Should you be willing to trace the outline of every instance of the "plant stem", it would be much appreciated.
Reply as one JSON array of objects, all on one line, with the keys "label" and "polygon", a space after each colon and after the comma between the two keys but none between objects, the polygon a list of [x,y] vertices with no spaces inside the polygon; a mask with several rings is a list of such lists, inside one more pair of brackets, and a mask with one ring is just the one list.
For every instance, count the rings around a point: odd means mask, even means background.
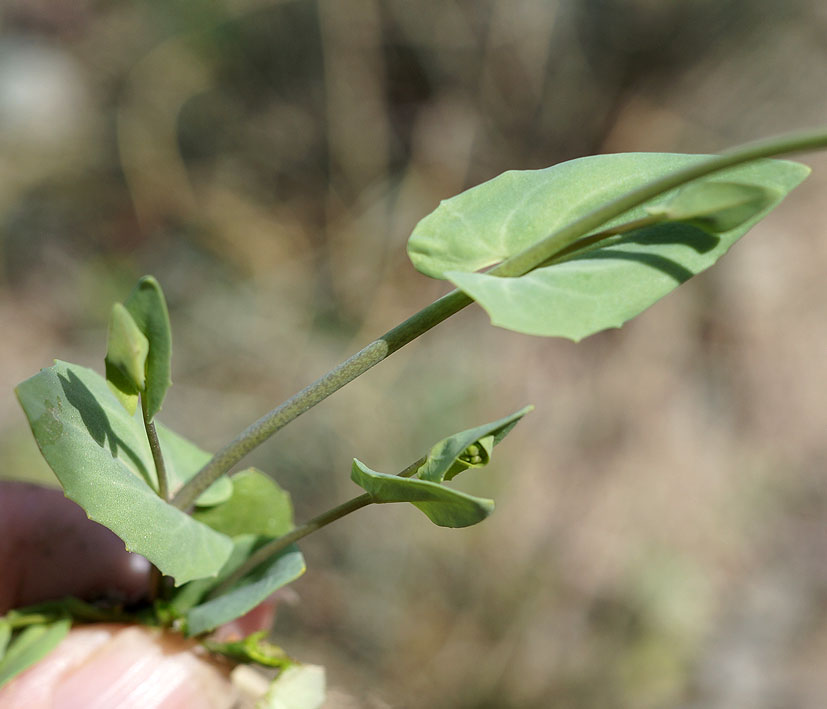
[{"label": "plant stem", "polygon": [[[454,290],[420,311],[370,344],[255,422],[219,451],[173,498],[172,504],[181,509],[189,509],[200,494],[219,477],[228,471],[247,454],[296,418],[405,345],[472,302],[464,293]],[[489,270],[487,274],[502,277],[514,277],[522,275],[541,265],[608,221],[649,200],[694,179],[753,160],[827,147],[827,130],[797,133],[743,146],[674,172],[640,187],[594,210]]]},{"label": "plant stem", "polygon": [[[148,413],[146,396],[142,393],[140,397],[143,421],[155,468],[158,484],[158,494],[165,502],[169,502],[169,491],[168,476],[162,452],[155,425]],[[162,572],[153,564],[150,571],[148,597],[150,601],[154,601],[158,596],[162,588]]]},{"label": "plant stem", "polygon": [[[299,540],[337,520],[372,503],[370,493],[363,493],[317,516],[304,524],[277,538],[263,545],[247,558],[241,566],[207,595],[207,600],[216,597],[225,592],[240,579],[252,571],[258,566]],[[424,456],[397,473],[398,477],[411,477],[428,459]]]},{"label": "plant stem", "polygon": [[581,256],[588,251],[593,249],[589,247],[598,247],[602,248],[608,244],[609,236],[620,236],[629,232],[653,226],[664,221],[667,217],[659,215],[649,215],[579,238],[567,246],[554,253],[551,257],[537,267],[538,268],[568,260],[577,256]]},{"label": "plant stem", "polygon": [[148,414],[146,399],[143,393],[140,398],[144,425],[155,467],[158,484],[158,494],[164,501],[168,501],[169,495],[168,477],[162,452],[154,423]]},{"label": "plant stem", "polygon": [[172,500],[172,504],[181,509],[189,509],[200,494],[248,453],[296,418],[402,347],[471,303],[471,299],[462,292],[455,290],[439,299],[409,318],[374,341],[248,427],[232,441],[217,452],[205,466],[181,488]]},{"label": "plant stem", "polygon": [[513,277],[525,274],[551,258],[583,236],[610,220],[649,200],[690,181],[724,169],[759,159],[827,147],[827,130],[796,133],[748,144],[676,171],[633,190],[585,215],[519,253],[509,258],[487,273],[502,277]]},{"label": "plant stem", "polygon": [[161,592],[163,575],[159,568],[152,564],[151,563],[148,581],[147,600],[151,603],[155,601],[159,597]]},{"label": "plant stem", "polygon": [[364,493],[327,511],[288,533],[263,545],[247,558],[244,563],[223,582],[210,591],[207,596],[208,600],[223,594],[240,579],[264,562],[281,552],[296,541],[349,514],[370,504],[372,500],[368,493]]}]

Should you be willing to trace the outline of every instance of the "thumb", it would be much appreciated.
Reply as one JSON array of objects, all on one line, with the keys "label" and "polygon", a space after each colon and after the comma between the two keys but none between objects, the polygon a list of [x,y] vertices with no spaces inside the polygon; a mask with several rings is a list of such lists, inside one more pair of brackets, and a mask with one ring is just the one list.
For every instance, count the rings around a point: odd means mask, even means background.
[{"label": "thumb", "polygon": [[241,694],[229,681],[230,666],[210,658],[198,644],[179,635],[148,627],[107,624],[97,624],[73,629],[64,641],[42,661],[16,678],[0,691],[0,709],[112,709],[227,709],[240,706]]}]

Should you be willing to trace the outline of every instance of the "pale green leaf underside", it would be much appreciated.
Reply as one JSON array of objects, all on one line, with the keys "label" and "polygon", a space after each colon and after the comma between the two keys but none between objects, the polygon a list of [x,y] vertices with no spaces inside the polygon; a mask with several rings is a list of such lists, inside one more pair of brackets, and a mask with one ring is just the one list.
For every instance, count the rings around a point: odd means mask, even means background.
[{"label": "pale green leaf underside", "polygon": [[91,370],[60,361],[17,386],[17,394],[44,457],[57,476],[67,496],[83,507],[89,517],[112,530],[124,541],[127,549],[141,554],[180,584],[192,579],[212,576],[220,570],[232,548],[231,540],[163,501],[155,492],[156,480],[150,451],[141,424],[126,412],[102,378]]},{"label": "pale green leaf underside", "polygon": [[410,502],[428,516],[430,520],[439,526],[456,528],[470,526],[483,520],[493,512],[494,502],[489,499],[475,497],[435,482],[380,473],[372,470],[355,458],[352,466],[351,479],[368,492],[374,503]]},{"label": "pale green leaf underside", "polygon": [[238,472],[228,479],[232,489],[231,495],[221,504],[204,509],[196,509],[193,515],[197,520],[229,536],[234,537],[241,534],[255,534],[271,538],[285,534],[293,528],[293,513],[291,500],[289,494],[263,472],[252,468]]},{"label": "pale green leaf underside", "polygon": [[[762,160],[716,173],[713,179],[762,187],[773,197],[767,207],[736,228],[714,235],[687,224],[665,224],[638,230],[564,262],[540,268],[518,278],[504,279],[475,272],[516,254],[609,201],[662,176],[696,162],[706,160],[707,156],[649,153],[592,156],[571,161],[543,170],[508,172],[444,202],[416,226],[407,247],[415,268],[433,277],[448,279],[486,309],[495,325],[530,334],[567,337],[576,340],[608,327],[617,327],[657,301],[687,279],[710,266],[810,172],[806,166],[788,161]],[[606,228],[648,215],[645,208],[670,200],[674,190],[607,223]]]}]

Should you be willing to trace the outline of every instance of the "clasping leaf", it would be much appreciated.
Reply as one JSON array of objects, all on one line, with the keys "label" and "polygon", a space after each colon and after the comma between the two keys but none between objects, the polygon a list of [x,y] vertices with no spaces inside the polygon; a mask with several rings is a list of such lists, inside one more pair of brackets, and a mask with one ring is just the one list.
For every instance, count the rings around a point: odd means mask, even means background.
[{"label": "clasping leaf", "polygon": [[506,436],[521,418],[534,407],[528,406],[509,416],[481,426],[454,434],[433,446],[425,462],[410,478],[380,473],[371,469],[357,459],[353,461],[351,479],[370,494],[375,503],[410,502],[424,513],[437,525],[447,527],[465,527],[478,523],[490,515],[494,508],[493,500],[473,496],[445,486],[441,482],[450,480],[463,470],[487,464],[494,446]]},{"label": "clasping leaf", "polygon": [[416,474],[419,479],[435,482],[452,479],[459,473],[471,467],[482,467],[489,462],[493,446],[499,443],[525,414],[533,410],[533,406],[528,406],[508,416],[493,422],[458,433],[444,439],[433,446],[426,461]]},{"label": "clasping leaf", "polygon": [[594,248],[540,265],[521,276],[508,278],[477,272],[521,253],[614,200],[682,168],[708,160],[708,156],[659,153],[632,153],[592,156],[573,160],[538,171],[509,171],[443,202],[416,226],[408,242],[408,253],[415,267],[426,275],[449,280],[486,310],[494,325],[529,334],[566,337],[576,341],[601,330],[622,325],[690,278],[709,267],[809,173],[807,166],[788,161],[759,160],[717,172],[714,180],[702,178],[605,222],[601,231],[660,214],[665,218],[652,225],[598,242]]},{"label": "clasping leaf", "polygon": [[706,231],[714,233],[726,232],[740,226],[771,205],[781,197],[777,189],[759,185],[708,180],[691,183],[680,189],[676,195],[666,203],[645,207],[647,213],[654,216],[660,216],[665,221],[675,221],[686,222]]}]

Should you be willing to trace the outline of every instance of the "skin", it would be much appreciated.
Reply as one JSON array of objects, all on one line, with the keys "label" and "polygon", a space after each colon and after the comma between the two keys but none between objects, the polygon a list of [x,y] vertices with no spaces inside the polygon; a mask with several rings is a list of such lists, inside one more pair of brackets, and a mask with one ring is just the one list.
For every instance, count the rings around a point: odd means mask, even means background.
[{"label": "skin", "polygon": [[[96,624],[74,627],[67,638],[51,654],[0,689],[0,709],[74,709],[225,709],[246,706],[241,690],[230,679],[230,667],[207,656],[197,643],[172,633],[137,625]],[[149,565],[143,558],[125,551],[122,541],[105,528],[89,520],[81,509],[58,491],[24,483],[0,482],[0,615],[12,608],[70,595],[89,600],[105,596],[130,601],[140,599],[147,591]],[[272,624],[275,604],[270,601],[216,632],[220,640],[239,637]]]}]

